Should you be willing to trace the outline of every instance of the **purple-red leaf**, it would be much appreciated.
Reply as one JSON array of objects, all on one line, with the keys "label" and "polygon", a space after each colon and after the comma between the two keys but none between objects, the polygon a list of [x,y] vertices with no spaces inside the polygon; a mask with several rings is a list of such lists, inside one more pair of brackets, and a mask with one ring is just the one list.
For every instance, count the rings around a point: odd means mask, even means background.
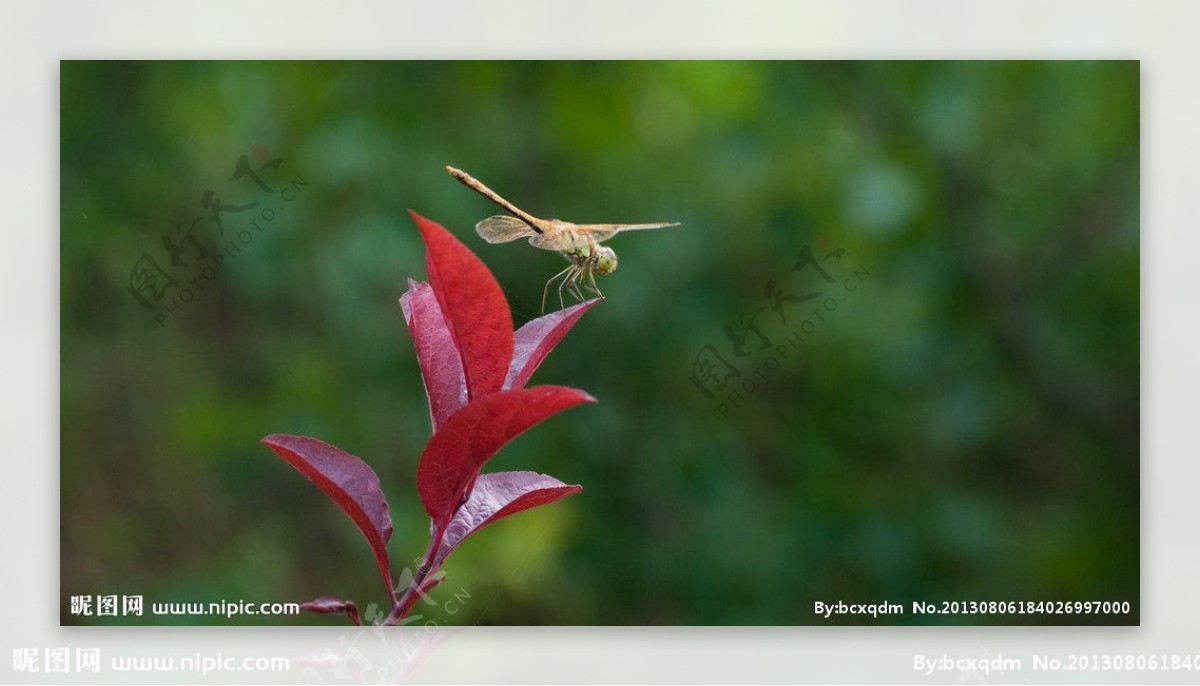
[{"label": "purple-red leaf", "polygon": [[523,387],[547,355],[563,338],[581,316],[597,303],[600,299],[591,299],[529,321],[514,333],[514,349],[513,358],[503,386],[504,390]]},{"label": "purple-red leaf", "polygon": [[436,295],[428,284],[416,282],[409,279],[410,289],[399,300],[413,340],[430,406],[432,427],[434,432],[456,411],[467,403],[467,389],[462,362]]},{"label": "purple-red leaf", "polygon": [[310,601],[299,606],[299,610],[323,614],[346,614],[357,625],[362,625],[358,608],[353,602],[327,596]]},{"label": "purple-red leaf", "polygon": [[473,401],[451,417],[426,445],[418,465],[417,486],[423,505],[437,527],[443,527],[465,496],[483,465],[508,442],[529,428],[556,413],[584,402],[595,402],[594,398],[582,391],[558,386],[539,386],[531,388],[506,391]]},{"label": "purple-red leaf", "polygon": [[513,351],[512,319],[510,309],[495,278],[481,260],[444,228],[410,210],[427,247],[426,263],[431,285],[438,300],[452,339],[462,361],[466,379],[469,401],[500,391],[507,374]]},{"label": "purple-red leaf", "polygon": [[373,551],[387,587],[391,590],[392,584],[388,562],[387,543],[393,531],[388,505],[380,487],[379,478],[371,468],[360,459],[340,449],[313,438],[279,434],[272,434],[261,441],[299,471],[335,501],[340,508],[348,514],[365,536]]},{"label": "purple-red leaf", "polygon": [[538,506],[551,503],[581,491],[581,486],[566,484],[552,477],[528,471],[516,471],[483,474],[479,476],[467,501],[457,511],[446,528],[436,558],[438,565],[465,539],[483,527],[504,517]]}]

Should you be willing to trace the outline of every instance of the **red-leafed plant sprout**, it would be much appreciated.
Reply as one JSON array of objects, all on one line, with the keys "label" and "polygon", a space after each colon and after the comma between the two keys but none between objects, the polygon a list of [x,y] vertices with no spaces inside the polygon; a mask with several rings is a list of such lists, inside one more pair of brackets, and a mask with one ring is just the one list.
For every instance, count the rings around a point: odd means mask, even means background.
[{"label": "red-leafed plant sprout", "polygon": [[[431,521],[431,539],[418,569],[402,576],[403,590],[393,584],[387,547],[392,531],[390,512],[376,473],[361,459],[315,438],[277,434],[267,436],[262,441],[334,500],[364,534],[374,554],[387,591],[391,610],[382,624],[400,624],[419,598],[441,582],[436,572],[461,542],[488,524],[515,513],[554,502],[582,489],[532,471],[481,473],[488,460],[517,435],[562,410],[594,399],[583,391],[560,386],[524,387],[538,366],[577,321],[598,300],[592,300],[537,318],[513,332],[511,311],[493,275],[476,255],[441,226],[412,212],[425,244],[429,283],[412,282],[400,302],[415,348],[430,407],[432,434],[421,455],[416,476],[418,495]],[[346,615],[356,624],[363,622],[354,602],[323,596],[300,607],[311,612]]]}]

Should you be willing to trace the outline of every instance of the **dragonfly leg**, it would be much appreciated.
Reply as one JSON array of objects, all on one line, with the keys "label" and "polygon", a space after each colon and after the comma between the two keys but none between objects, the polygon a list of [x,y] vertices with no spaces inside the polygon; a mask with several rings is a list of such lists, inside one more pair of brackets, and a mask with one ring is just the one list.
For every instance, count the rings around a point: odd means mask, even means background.
[{"label": "dragonfly leg", "polygon": [[563,303],[562,294],[564,290],[579,301],[583,300],[582,296],[579,291],[579,284],[583,276],[586,271],[586,267],[579,265],[573,265],[571,273],[564,279],[559,288],[560,306],[565,309],[565,304]]},{"label": "dragonfly leg", "polygon": [[558,294],[560,302],[560,310],[565,309],[565,305],[563,297],[563,291],[567,284],[575,275],[576,266],[573,264],[565,271],[570,273],[560,282],[558,289]]},{"label": "dragonfly leg", "polygon": [[[545,303],[549,286],[557,280],[566,276],[574,267],[574,265],[569,265],[569,266],[552,277],[547,281],[544,289],[542,303],[542,312],[545,313]],[[561,303],[561,283],[559,288],[560,292],[560,305]]]},{"label": "dragonfly leg", "polygon": [[580,290],[580,284],[584,282],[584,276],[591,271],[585,266],[578,266],[568,281],[567,289],[578,302],[582,302],[585,299]]},{"label": "dragonfly leg", "polygon": [[597,285],[594,271],[588,271],[588,283],[584,285],[592,292],[596,294],[600,299],[604,297]]},{"label": "dragonfly leg", "polygon": [[573,284],[573,291],[577,301],[581,302],[586,299],[581,289],[581,286],[586,287],[586,277],[590,276],[592,272],[591,270],[586,268],[579,271]]}]

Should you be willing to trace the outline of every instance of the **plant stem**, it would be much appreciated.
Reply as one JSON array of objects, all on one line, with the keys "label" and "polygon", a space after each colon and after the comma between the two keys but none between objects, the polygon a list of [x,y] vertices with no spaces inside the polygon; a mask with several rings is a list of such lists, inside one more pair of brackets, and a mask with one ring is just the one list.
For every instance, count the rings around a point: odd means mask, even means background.
[{"label": "plant stem", "polygon": [[393,609],[382,625],[387,626],[394,625],[408,614],[419,597],[421,589],[429,575],[436,571],[434,558],[444,536],[445,526],[440,526],[431,540],[418,569],[408,587],[400,598],[396,600],[394,589],[389,589],[393,600]]},{"label": "plant stem", "polygon": [[397,598],[396,591],[391,581],[390,572],[389,572],[386,585],[389,599],[389,601],[394,608],[398,601]]}]

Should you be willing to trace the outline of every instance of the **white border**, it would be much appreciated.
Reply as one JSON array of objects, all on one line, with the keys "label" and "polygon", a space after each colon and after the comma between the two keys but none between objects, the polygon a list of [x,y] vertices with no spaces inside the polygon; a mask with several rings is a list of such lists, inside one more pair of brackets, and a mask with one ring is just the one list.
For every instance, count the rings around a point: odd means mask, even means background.
[{"label": "white border", "polygon": [[[135,647],[143,654],[298,654],[310,648],[336,650],[347,630],[87,629],[57,627],[58,541],[58,60],[76,58],[460,58],[464,57],[727,58],[1129,58],[1143,61],[1143,337],[1142,628],[1087,628],[503,629],[447,629],[416,677],[422,681],[661,682],[1107,682],[1182,683],[1200,680],[1200,672],[963,674],[922,675],[912,669],[914,654],[974,657],[1043,653],[1200,654],[1200,553],[1195,526],[1200,520],[1200,421],[1200,354],[1194,265],[1200,253],[1194,197],[1200,185],[1198,159],[1200,5],[1186,2],[808,2],[672,3],[624,0],[593,4],[514,2],[252,2],[223,0],[187,6],[160,1],[7,3],[0,10],[0,101],[6,236],[3,265],[3,374],[0,382],[5,474],[0,480],[4,557],[0,679],[21,682],[46,679],[10,671],[13,646],[95,645],[110,654]],[[198,675],[159,675],[156,682],[200,682]],[[245,675],[217,674],[210,682],[248,681]],[[277,683],[297,681],[294,673],[263,677]],[[98,683],[123,681],[109,672]]]}]

